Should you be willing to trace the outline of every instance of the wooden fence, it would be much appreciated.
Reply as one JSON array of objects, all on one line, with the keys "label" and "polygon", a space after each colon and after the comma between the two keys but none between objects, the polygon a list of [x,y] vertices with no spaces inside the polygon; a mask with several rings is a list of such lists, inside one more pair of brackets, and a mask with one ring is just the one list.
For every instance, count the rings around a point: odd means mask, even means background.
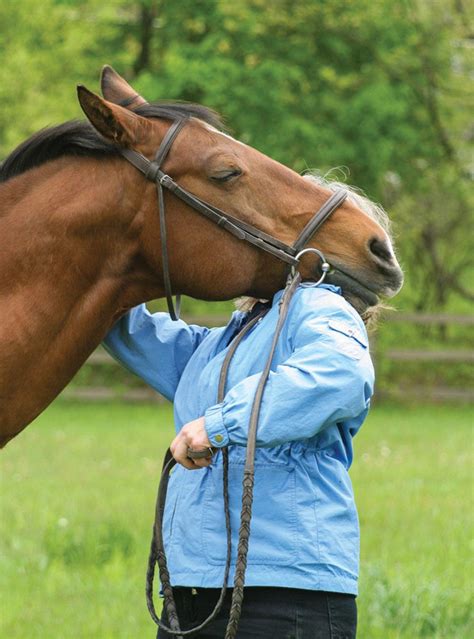
[{"label": "wooden fence", "polygon": [[[401,363],[400,365],[416,362],[432,365],[436,363],[441,363],[445,366],[453,366],[457,364],[474,364],[474,350],[463,348],[437,348],[436,350],[419,348],[414,349],[401,347],[384,349],[378,347],[377,334],[371,341],[372,354],[376,369],[383,367],[384,360]],[[468,386],[424,385],[409,383],[381,391],[379,399],[389,398],[400,399],[417,399],[421,398],[434,402],[456,401],[457,402],[470,403],[474,402],[474,389]],[[391,324],[402,323],[429,327],[436,326],[441,327],[456,326],[469,328],[474,325],[474,315],[467,315],[443,313],[392,313],[384,318],[384,323]]]},{"label": "wooden fence", "polygon": [[[444,366],[454,366],[460,363],[474,364],[474,350],[463,348],[450,349],[396,348],[381,348],[376,333],[371,338],[371,350],[376,369],[383,367],[384,361],[398,362],[400,366],[415,362],[424,362],[428,365],[441,362]],[[119,400],[130,402],[164,402],[163,398],[157,393],[144,384],[139,387],[123,387],[119,389],[112,386],[79,386],[73,383],[62,392],[63,397],[86,401]],[[384,389],[379,394],[379,399],[393,398],[397,399],[422,397],[431,401],[443,401],[474,402],[474,389],[465,387],[454,387],[445,385],[425,386],[410,383]],[[474,325],[474,315],[459,315],[443,313],[434,314],[420,313],[392,313],[384,319],[383,324],[405,323],[426,326],[447,326],[452,325],[470,327]],[[84,365],[89,367],[106,366],[119,366],[100,346],[89,358]],[[213,315],[196,317],[188,316],[184,318],[188,323],[194,323],[211,327],[225,325],[229,316]]]}]

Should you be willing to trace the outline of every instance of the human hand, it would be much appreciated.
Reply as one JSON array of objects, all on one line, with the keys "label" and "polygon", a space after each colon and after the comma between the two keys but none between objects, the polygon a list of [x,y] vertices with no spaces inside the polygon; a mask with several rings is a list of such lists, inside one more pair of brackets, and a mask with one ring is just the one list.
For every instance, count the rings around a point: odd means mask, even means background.
[{"label": "human hand", "polygon": [[[171,443],[170,448],[172,455],[177,462],[186,468],[192,470],[202,468],[210,465],[212,458],[212,451],[205,427],[205,418],[201,417],[186,424],[180,431]],[[209,449],[209,456],[204,458],[192,459],[188,456],[188,450],[189,448],[195,451],[200,451]]]}]

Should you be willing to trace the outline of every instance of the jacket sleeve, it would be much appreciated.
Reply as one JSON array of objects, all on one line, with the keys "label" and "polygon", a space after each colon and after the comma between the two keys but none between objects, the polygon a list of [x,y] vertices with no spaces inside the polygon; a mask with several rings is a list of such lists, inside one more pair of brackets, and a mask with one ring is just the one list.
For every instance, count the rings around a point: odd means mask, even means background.
[{"label": "jacket sleeve", "polygon": [[173,400],[182,373],[190,358],[210,329],[188,324],[180,320],[172,321],[167,313],[159,313],[151,314],[144,304],[131,310],[114,325],[103,341],[104,348],[119,362],[126,368],[140,377],[169,400]]},{"label": "jacket sleeve", "polygon": [[[265,389],[259,417],[256,446],[269,447],[280,445],[286,442],[311,438],[327,426],[356,417],[367,410],[373,390],[374,372],[368,349],[367,333],[361,321],[345,308],[348,304],[342,299],[338,306],[323,313],[318,309],[309,309],[308,313],[294,317],[289,327],[289,338],[293,344],[289,358],[271,371]],[[210,407],[205,414],[206,431],[213,446],[222,447],[230,444],[245,445],[247,441],[248,425],[255,392],[261,375],[255,374],[241,381],[228,391],[222,403]]]}]

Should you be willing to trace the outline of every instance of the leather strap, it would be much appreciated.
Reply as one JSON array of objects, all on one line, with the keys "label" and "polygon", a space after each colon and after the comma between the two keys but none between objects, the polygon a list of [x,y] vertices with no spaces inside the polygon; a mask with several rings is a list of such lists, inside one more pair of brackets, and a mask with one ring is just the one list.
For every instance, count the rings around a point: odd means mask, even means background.
[{"label": "leather strap", "polygon": [[245,578],[253,501],[253,496],[255,469],[255,456],[258,422],[265,388],[279,337],[287,316],[291,300],[301,280],[300,274],[296,273],[293,278],[289,278],[284,292],[279,303],[279,315],[272,342],[265,366],[261,374],[254,398],[250,417],[247,441],[246,456],[243,477],[242,505],[241,512],[238,547],[231,606],[228,624],[226,630],[225,639],[234,639],[237,633],[244,593]]},{"label": "leather strap", "polygon": [[155,180],[158,192],[161,249],[162,255],[163,281],[165,288],[165,294],[169,313],[172,320],[177,321],[180,315],[181,299],[179,295],[176,298],[176,306],[174,306],[170,271],[169,264],[165,209],[163,186],[157,177],[160,172],[161,166],[167,155],[176,137],[186,122],[186,119],[181,119],[174,122],[170,127],[166,133],[156,154],[154,163],[152,163],[153,169],[157,168]]},{"label": "leather strap", "polygon": [[294,256],[295,251],[292,247],[269,235],[259,229],[208,203],[195,196],[180,186],[168,175],[164,175],[161,179],[161,183],[180,199],[195,210],[214,222],[235,236],[239,239],[244,240],[260,249],[265,251],[273,255],[279,259],[291,265],[296,265],[297,261]]},{"label": "leather strap", "polygon": [[166,223],[164,197],[164,193],[161,184],[157,181],[158,205],[159,213],[160,235],[162,262],[163,280],[168,309],[171,319],[175,321],[179,319],[180,299],[177,299],[177,310],[174,306],[170,272],[169,266],[168,249]]},{"label": "leather strap", "polygon": [[347,197],[348,193],[342,189],[334,192],[332,196],[326,201],[304,228],[293,245],[293,249],[297,253],[306,246],[307,243],[327,219],[336,209],[340,207]]},{"label": "leather strap", "polygon": [[154,162],[160,169],[163,162],[166,158],[173,143],[175,139],[181,130],[187,122],[187,118],[182,118],[173,122],[169,129],[167,131],[165,135],[155,156]]},{"label": "leather strap", "polygon": [[[223,479],[224,507],[226,527],[227,549],[223,583],[218,601],[213,611],[199,626],[185,631],[180,630],[165,552],[162,531],[162,523],[163,519],[170,473],[176,463],[169,448],[165,455],[155,508],[155,519],[148,563],[146,587],[146,596],[148,609],[153,620],[158,627],[163,629],[169,634],[180,638],[200,631],[216,618],[220,611],[225,597],[230,569],[232,552],[232,541],[228,492],[228,451],[226,447],[222,450],[223,458]],[[229,367],[236,350],[244,338],[266,313],[269,309],[264,309],[244,326],[233,339],[227,351],[220,373],[217,397],[217,403],[223,402],[225,394]],[[153,598],[153,588],[155,569],[155,564],[158,564],[160,578],[164,599],[165,608],[170,626],[163,624],[156,613]],[[202,457],[202,455],[190,455],[188,450],[188,455],[192,458]],[[207,455],[207,451],[192,451],[196,453],[203,452]]]},{"label": "leather strap", "polygon": [[271,254],[290,265],[297,265],[297,260],[293,257],[296,253],[294,248],[269,235],[257,228],[206,202],[195,196],[177,184],[172,178],[157,167],[154,174],[152,164],[144,155],[129,149],[120,149],[120,153],[149,179],[151,179],[151,175],[155,175],[161,186],[171,191],[174,195],[225,230],[241,240],[245,240],[258,248]]},{"label": "leather strap", "polygon": [[293,245],[291,246],[271,236],[250,224],[202,200],[177,184],[171,177],[158,168],[157,163],[151,163],[144,155],[129,149],[120,149],[120,153],[149,179],[159,180],[161,186],[169,190],[177,197],[197,211],[239,239],[247,242],[292,266],[296,266],[298,262],[295,256],[327,219],[347,198],[347,192],[341,189],[335,192],[315,214],[302,231]]},{"label": "leather strap", "polygon": [[[244,240],[294,267],[299,264],[296,256],[323,223],[346,199],[347,193],[341,190],[334,193],[306,225],[293,245],[288,245],[243,221],[198,198],[180,186],[168,175],[162,171],[161,166],[186,119],[179,119],[172,124],[164,137],[153,162],[134,150],[118,148],[121,154],[157,186],[162,254],[163,277],[170,315],[174,319],[178,319],[173,306],[167,247],[164,192],[164,187],[194,209],[239,239]],[[231,535],[228,487],[228,451],[226,447],[222,450],[223,460],[223,483],[224,503],[227,537],[227,555],[223,585],[219,599],[214,610],[208,618],[196,628],[184,631],[180,630],[166,559],[162,535],[162,523],[170,470],[176,464],[169,449],[166,455],[155,510],[155,522],[148,564],[146,593],[148,609],[153,620],[169,634],[180,638],[198,632],[217,616],[224,600],[230,568],[231,556]],[[252,407],[248,437],[246,459],[244,470],[241,521],[231,609],[225,639],[235,639],[243,600],[253,498],[255,449],[260,409],[277,342],[286,318],[291,299],[301,280],[299,273],[295,272],[288,280],[284,293],[280,301],[279,316],[269,354],[258,385]],[[244,327],[234,339],[228,351],[221,370],[218,392],[218,402],[223,400],[230,362],[240,342],[260,318],[259,314]],[[153,587],[155,563],[158,563],[165,601],[164,605],[171,627],[164,627],[156,613],[153,600]],[[203,451],[190,451],[190,457],[201,456]]]}]

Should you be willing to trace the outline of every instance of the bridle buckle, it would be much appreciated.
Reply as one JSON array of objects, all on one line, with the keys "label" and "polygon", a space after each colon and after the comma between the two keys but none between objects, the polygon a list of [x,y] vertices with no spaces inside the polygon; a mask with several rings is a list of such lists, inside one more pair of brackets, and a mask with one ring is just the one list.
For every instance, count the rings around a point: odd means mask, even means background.
[{"label": "bridle buckle", "polygon": [[173,181],[171,177],[167,174],[163,174],[160,178],[159,181],[160,185],[161,185],[164,187],[169,187]]}]

